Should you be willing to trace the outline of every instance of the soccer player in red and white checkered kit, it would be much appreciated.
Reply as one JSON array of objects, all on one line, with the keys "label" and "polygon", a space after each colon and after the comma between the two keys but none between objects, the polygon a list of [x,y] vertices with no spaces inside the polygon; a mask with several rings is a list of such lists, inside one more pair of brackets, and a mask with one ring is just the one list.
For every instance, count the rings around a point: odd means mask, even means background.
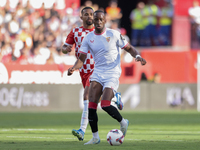
[{"label": "soccer player in red and white checkered kit", "polygon": [[[93,14],[94,12],[92,8],[90,7],[84,7],[81,11],[81,18],[83,22],[83,26],[74,28],[69,34],[66,39],[65,43],[62,47],[62,52],[66,54],[67,53],[72,51],[72,47],[74,43],[75,45],[75,54],[78,60],[80,54],[79,51],[80,46],[81,48],[82,41],[85,36],[86,35],[90,32],[94,30],[93,21]],[[87,127],[88,121],[88,116],[89,92],[89,88],[90,84],[89,79],[90,75],[93,73],[94,65],[94,61],[90,52],[88,51],[86,60],[85,61],[83,65],[79,70],[82,81],[82,84],[84,88],[84,97],[83,95],[84,101],[84,106],[82,114],[81,123],[80,129],[78,130],[73,129],[72,132],[72,133],[75,137],[76,135],[80,142],[81,141],[84,139],[84,134]],[[115,102],[118,108],[121,110],[123,109],[123,104],[121,100],[121,93],[117,92],[115,96],[116,97]]]}]

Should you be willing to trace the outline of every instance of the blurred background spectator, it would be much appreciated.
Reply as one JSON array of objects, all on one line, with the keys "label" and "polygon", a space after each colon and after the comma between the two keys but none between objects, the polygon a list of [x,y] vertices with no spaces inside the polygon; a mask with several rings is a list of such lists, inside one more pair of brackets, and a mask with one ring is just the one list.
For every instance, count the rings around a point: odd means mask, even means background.
[{"label": "blurred background spectator", "polygon": [[130,15],[131,25],[132,30],[131,31],[131,44],[134,46],[144,46],[144,42],[143,37],[145,26],[143,22],[144,11],[143,13],[143,11],[145,6],[144,2],[140,2],[136,5],[138,6],[134,9],[132,11]]},{"label": "blurred background spectator", "polygon": [[120,28],[120,26],[122,15],[122,11],[120,7],[118,7],[118,1],[116,0],[112,0],[109,2],[109,6],[107,7],[106,7],[105,11],[108,17],[112,22],[117,23]]},{"label": "blurred background spectator", "polygon": [[145,46],[159,46],[158,31],[157,27],[158,23],[159,14],[160,10],[158,6],[154,4],[153,0],[149,0],[147,4],[145,6],[143,10],[144,20],[143,18],[145,28],[144,31],[143,36],[144,34],[143,38]]},{"label": "blurred background spectator", "polygon": [[150,80],[151,82],[156,83],[160,83],[161,79],[161,75],[160,74],[156,72],[156,74],[155,72],[153,76]]},{"label": "blurred background spectator", "polygon": [[160,24],[159,30],[159,34],[160,44],[165,46],[170,45],[171,45],[171,31],[172,21],[173,13],[173,9],[170,4],[169,2],[165,2],[163,7],[161,8],[160,13],[159,26]]}]

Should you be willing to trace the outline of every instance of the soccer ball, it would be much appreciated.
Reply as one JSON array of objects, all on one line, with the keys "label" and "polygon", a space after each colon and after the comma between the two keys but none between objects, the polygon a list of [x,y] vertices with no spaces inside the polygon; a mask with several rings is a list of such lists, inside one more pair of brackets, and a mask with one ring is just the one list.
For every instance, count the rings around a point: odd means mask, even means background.
[{"label": "soccer ball", "polygon": [[113,129],[109,131],[107,135],[107,139],[108,143],[112,146],[117,146],[122,144],[124,140],[124,136],[122,132],[120,130],[116,129]]}]

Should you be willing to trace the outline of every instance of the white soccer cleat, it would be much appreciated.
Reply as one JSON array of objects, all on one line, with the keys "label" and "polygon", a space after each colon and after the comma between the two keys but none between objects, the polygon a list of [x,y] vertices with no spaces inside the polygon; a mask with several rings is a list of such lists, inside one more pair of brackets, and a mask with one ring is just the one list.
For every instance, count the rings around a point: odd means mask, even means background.
[{"label": "white soccer cleat", "polygon": [[125,119],[127,123],[126,125],[120,127],[120,129],[125,137],[128,127],[129,123],[130,122],[126,119]]},{"label": "white soccer cleat", "polygon": [[94,136],[91,140],[86,143],[84,143],[84,145],[95,144],[99,144],[100,143],[100,139],[98,138],[94,138]]}]

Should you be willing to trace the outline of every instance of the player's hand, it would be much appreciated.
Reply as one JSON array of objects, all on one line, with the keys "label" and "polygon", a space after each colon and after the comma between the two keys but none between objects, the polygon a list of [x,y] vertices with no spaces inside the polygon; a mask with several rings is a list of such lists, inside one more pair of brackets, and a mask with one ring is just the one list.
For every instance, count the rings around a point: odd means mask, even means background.
[{"label": "player's hand", "polygon": [[68,76],[72,75],[75,70],[72,66],[71,68],[68,69],[68,75],[67,73]]},{"label": "player's hand", "polygon": [[140,61],[141,63],[141,65],[145,65],[146,64],[146,60],[145,59],[141,57],[139,57],[135,58],[136,63],[137,62]]},{"label": "player's hand", "polygon": [[62,47],[62,51],[64,54],[68,54],[67,53],[72,51],[72,45],[63,45]]}]

